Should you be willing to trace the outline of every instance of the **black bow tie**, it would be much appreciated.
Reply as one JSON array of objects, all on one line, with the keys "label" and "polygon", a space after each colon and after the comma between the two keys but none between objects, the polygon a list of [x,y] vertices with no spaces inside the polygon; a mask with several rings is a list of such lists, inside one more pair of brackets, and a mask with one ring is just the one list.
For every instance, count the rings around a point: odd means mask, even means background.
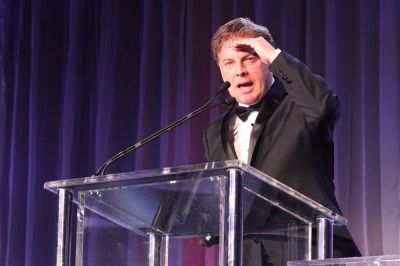
[{"label": "black bow tie", "polygon": [[235,106],[235,114],[244,122],[248,119],[249,115],[254,111],[258,111],[260,110],[262,105],[262,101],[261,101],[257,103],[257,104],[246,107],[238,105]]}]

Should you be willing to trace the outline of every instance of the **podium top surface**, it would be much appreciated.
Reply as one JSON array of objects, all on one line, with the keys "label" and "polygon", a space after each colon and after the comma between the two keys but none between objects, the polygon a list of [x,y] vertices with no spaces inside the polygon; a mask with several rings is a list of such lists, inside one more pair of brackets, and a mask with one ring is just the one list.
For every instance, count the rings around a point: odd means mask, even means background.
[{"label": "podium top surface", "polygon": [[169,218],[168,226],[164,223],[156,229],[171,235],[187,234],[187,224],[191,229],[196,228],[194,235],[199,231],[215,232],[219,226],[209,225],[209,221],[220,217],[221,205],[226,199],[226,188],[232,171],[239,171],[243,178],[243,216],[245,228],[249,233],[256,232],[261,226],[277,222],[270,220],[293,219],[305,224],[312,224],[317,217],[326,217],[338,225],[346,225],[347,220],[343,217],[273,178],[254,168],[237,160],[227,161],[176,167],[172,167],[134,172],[111,174],[102,176],[60,180],[45,182],[44,188],[55,193],[60,189],[65,189],[71,192],[76,203],[85,194],[85,207],[127,228],[145,232],[154,227],[156,218],[160,220],[160,210],[165,209],[168,216],[175,215]]}]

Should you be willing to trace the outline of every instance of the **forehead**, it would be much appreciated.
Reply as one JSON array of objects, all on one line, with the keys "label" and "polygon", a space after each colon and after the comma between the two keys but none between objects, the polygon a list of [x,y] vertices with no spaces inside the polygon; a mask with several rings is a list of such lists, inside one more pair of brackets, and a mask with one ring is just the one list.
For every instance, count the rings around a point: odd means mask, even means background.
[{"label": "forehead", "polygon": [[243,56],[249,54],[257,55],[256,54],[254,50],[254,49],[247,45],[239,45],[236,43],[241,43],[239,42],[245,38],[242,37],[233,37],[223,42],[221,46],[221,49],[218,55],[219,60],[224,60],[224,59],[233,57],[238,56]]}]

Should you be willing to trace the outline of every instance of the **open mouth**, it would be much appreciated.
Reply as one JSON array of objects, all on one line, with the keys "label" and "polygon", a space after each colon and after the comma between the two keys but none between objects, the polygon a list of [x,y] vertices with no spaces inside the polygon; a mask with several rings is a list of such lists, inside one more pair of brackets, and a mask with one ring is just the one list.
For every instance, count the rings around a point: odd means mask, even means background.
[{"label": "open mouth", "polygon": [[246,83],[241,83],[237,85],[238,88],[243,89],[249,88],[253,86],[253,82],[244,82]]}]

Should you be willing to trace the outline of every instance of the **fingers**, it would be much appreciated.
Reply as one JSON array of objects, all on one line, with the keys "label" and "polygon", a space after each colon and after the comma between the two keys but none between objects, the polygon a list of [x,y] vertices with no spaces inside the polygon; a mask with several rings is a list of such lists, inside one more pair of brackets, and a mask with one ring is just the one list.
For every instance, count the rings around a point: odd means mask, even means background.
[{"label": "fingers", "polygon": [[256,52],[259,51],[270,49],[271,47],[273,48],[264,38],[260,37],[256,38],[248,38],[238,39],[233,42],[233,45],[237,48],[239,48],[243,46],[249,46],[255,50]]},{"label": "fingers", "polygon": [[238,39],[232,42],[233,46],[237,49],[241,50],[242,51],[246,51],[251,53],[252,50],[256,53],[265,64],[270,64],[276,56],[275,48],[270,44],[262,37],[259,37],[255,38],[246,38]]}]

